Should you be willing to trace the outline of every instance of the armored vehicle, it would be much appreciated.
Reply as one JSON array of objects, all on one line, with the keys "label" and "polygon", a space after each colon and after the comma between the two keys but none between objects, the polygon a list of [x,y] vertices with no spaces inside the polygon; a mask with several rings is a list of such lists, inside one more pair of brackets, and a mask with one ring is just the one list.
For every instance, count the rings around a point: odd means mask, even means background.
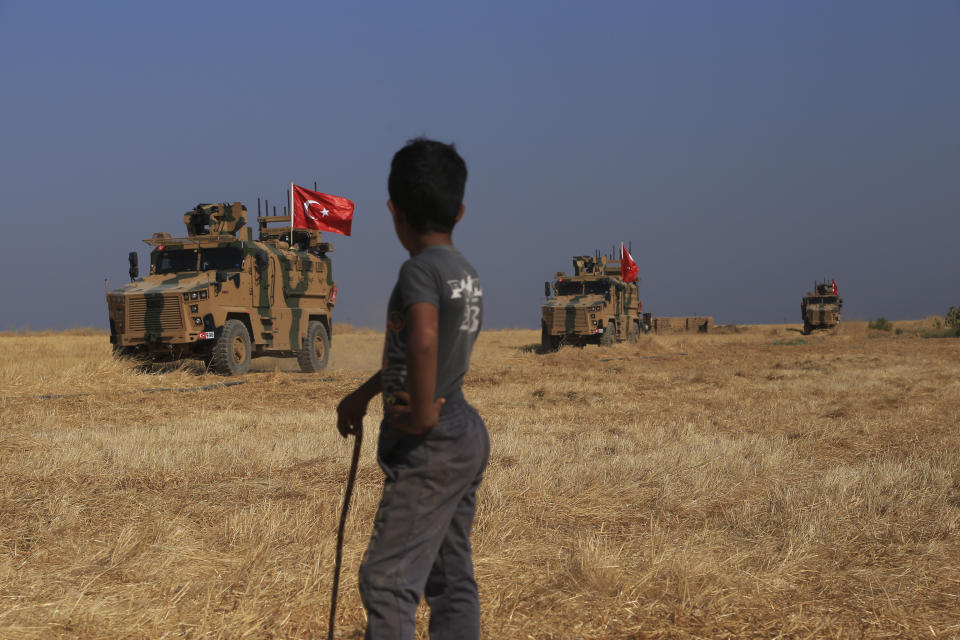
[{"label": "armored vehicle", "polygon": [[625,283],[621,276],[620,261],[597,255],[573,257],[573,276],[558,272],[553,283],[545,282],[545,295],[548,299],[542,306],[542,351],[554,351],[564,344],[575,345],[596,344],[607,345],[628,340],[635,342],[641,333],[649,332],[651,325],[650,314],[642,313],[642,304],[639,299],[637,282]]},{"label": "armored vehicle", "polygon": [[829,283],[825,282],[819,283],[815,282],[814,293],[808,292],[801,302],[801,310],[803,322],[803,333],[808,334],[815,330],[836,328],[840,322],[840,310],[843,305],[842,299],[838,296],[835,282]]},{"label": "armored vehicle", "polygon": [[200,204],[183,216],[187,237],[173,237],[167,233],[156,233],[144,242],[151,247],[149,273],[140,278],[136,252],[129,253],[131,283],[106,292],[111,338],[115,354],[150,362],[191,358],[204,360],[211,370],[228,376],[246,373],[254,356],[296,356],[302,371],[319,371],[327,365],[331,334],[331,314],[338,292],[332,277],[330,257],[333,247],[321,240],[320,231],[295,229],[292,240],[289,216],[258,217],[259,240],[253,241],[245,206],[238,203]]}]

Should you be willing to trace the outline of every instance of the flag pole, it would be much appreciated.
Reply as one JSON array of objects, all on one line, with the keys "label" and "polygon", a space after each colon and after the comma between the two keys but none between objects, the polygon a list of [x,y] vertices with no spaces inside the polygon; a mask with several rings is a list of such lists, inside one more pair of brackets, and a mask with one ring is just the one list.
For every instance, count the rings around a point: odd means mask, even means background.
[{"label": "flag pole", "polygon": [[289,196],[290,212],[291,216],[290,227],[290,249],[292,250],[294,245],[293,241],[294,237],[294,211],[293,204],[294,200],[293,195],[294,184],[291,180],[290,187]]}]

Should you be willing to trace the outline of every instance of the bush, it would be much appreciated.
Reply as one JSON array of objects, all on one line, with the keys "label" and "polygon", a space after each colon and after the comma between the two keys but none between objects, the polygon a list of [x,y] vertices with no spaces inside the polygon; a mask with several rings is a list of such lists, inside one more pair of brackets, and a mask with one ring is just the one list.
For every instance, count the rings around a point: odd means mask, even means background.
[{"label": "bush", "polygon": [[960,307],[955,307],[951,306],[944,318],[942,324],[938,319],[935,324],[935,330],[924,332],[923,337],[928,338],[937,338],[960,337]]},{"label": "bush", "polygon": [[944,324],[949,327],[960,332],[960,307],[955,307],[951,306],[944,319]]},{"label": "bush", "polygon": [[879,317],[875,320],[868,322],[868,328],[878,330],[884,331],[888,331],[888,332],[893,330],[893,324],[883,317]]}]

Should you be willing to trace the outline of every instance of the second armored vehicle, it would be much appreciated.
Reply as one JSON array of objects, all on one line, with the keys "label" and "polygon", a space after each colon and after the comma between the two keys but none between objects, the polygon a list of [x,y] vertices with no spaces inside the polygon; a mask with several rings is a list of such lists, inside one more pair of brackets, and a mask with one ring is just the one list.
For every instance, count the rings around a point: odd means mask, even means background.
[{"label": "second armored vehicle", "polygon": [[[258,217],[260,240],[254,241],[246,220],[246,207],[238,203],[201,204],[184,215],[188,236],[176,238],[167,233],[156,233],[144,242],[151,246],[149,274],[140,278],[136,252],[130,254],[130,283],[106,293],[112,342],[115,353],[148,361],[165,361],[186,358],[202,359],[214,371],[228,376],[248,372],[252,356],[296,356],[302,371],[319,371],[327,365],[330,347],[332,310],[336,302],[337,288],[332,278],[329,243],[321,242],[319,230],[294,230],[292,241],[289,216]],[[272,228],[269,223],[286,223]]]},{"label": "second armored vehicle", "polygon": [[807,292],[801,303],[801,308],[803,323],[803,333],[808,334],[815,330],[836,328],[840,322],[840,311],[844,302],[839,298],[835,281],[829,282],[815,283],[814,292]]},{"label": "second armored vehicle", "polygon": [[575,256],[573,260],[574,271],[572,277],[558,271],[553,283],[545,282],[545,294],[548,299],[542,306],[542,351],[555,351],[563,344],[580,345],[592,343],[606,345],[627,340],[636,341],[640,334],[650,331],[650,314],[642,313],[642,304],[639,299],[637,282],[627,283],[622,279],[620,261],[610,260],[604,256]]}]

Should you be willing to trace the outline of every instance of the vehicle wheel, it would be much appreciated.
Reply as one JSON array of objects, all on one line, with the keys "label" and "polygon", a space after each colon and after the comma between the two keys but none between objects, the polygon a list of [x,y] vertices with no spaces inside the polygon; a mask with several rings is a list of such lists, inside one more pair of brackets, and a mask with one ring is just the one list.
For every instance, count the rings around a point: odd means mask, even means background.
[{"label": "vehicle wheel", "polygon": [[551,335],[547,327],[545,322],[541,322],[541,351],[547,353],[557,351],[559,346],[559,337]]},{"label": "vehicle wheel", "polygon": [[616,326],[613,322],[604,327],[604,331],[601,335],[600,342],[600,346],[608,347],[614,344],[616,332]]},{"label": "vehicle wheel", "polygon": [[297,357],[301,372],[318,372],[326,368],[329,357],[329,350],[330,342],[324,325],[318,321],[310,321],[308,325],[307,334],[303,342],[303,347]]},{"label": "vehicle wheel", "polygon": [[122,346],[112,345],[112,352],[114,357],[121,358],[135,358],[137,353],[136,347],[126,347]]},{"label": "vehicle wheel", "polygon": [[628,337],[628,339],[631,344],[635,344],[639,342],[639,340],[641,329],[641,324],[639,320],[634,320],[631,325],[633,329]]},{"label": "vehicle wheel", "polygon": [[251,358],[251,340],[245,325],[240,320],[231,319],[226,321],[220,334],[216,339],[208,365],[212,371],[227,376],[244,374],[249,370]]},{"label": "vehicle wheel", "polygon": [[811,331],[811,327],[808,323],[804,323],[802,334],[805,335],[809,335]]}]

